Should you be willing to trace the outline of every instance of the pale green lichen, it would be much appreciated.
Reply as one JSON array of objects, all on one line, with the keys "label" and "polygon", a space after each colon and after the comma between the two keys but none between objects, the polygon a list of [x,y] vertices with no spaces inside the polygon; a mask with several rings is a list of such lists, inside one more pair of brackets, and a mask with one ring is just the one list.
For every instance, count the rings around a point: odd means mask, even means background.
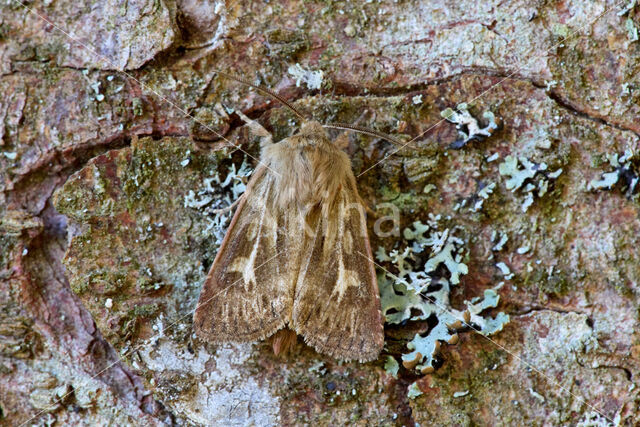
[{"label": "pale green lichen", "polygon": [[450,148],[458,149],[464,147],[469,141],[486,138],[492,135],[498,127],[494,114],[489,111],[483,112],[483,118],[490,123],[484,128],[480,127],[478,120],[473,117],[468,110],[468,104],[462,103],[457,106],[455,110],[448,108],[441,112],[441,116],[450,122],[455,124],[459,134],[459,139],[450,145]]},{"label": "pale green lichen", "polygon": [[307,370],[311,373],[315,373],[321,376],[325,375],[327,372],[327,370],[325,366],[325,362],[321,361],[317,361]]},{"label": "pale green lichen", "polygon": [[3,154],[7,159],[11,160],[15,160],[17,157],[17,153],[15,152],[2,152],[2,156]]},{"label": "pale green lichen", "polygon": [[226,228],[231,218],[231,212],[219,213],[218,210],[230,205],[244,193],[248,179],[253,171],[245,158],[238,169],[234,163],[229,168],[226,176],[223,180],[218,171],[214,170],[210,171],[211,176],[205,179],[202,187],[196,191],[192,190],[188,191],[184,198],[184,207],[191,208],[197,210],[208,217],[209,224],[207,228],[203,230],[203,233],[212,233],[216,240],[216,245],[220,246],[226,232]]},{"label": "pale green lichen", "polygon": [[537,392],[532,388],[530,387],[528,390],[530,395],[536,399],[541,403],[544,404],[545,402],[545,398],[541,394]]},{"label": "pale green lichen", "polygon": [[500,158],[499,152],[498,154],[497,152],[492,154],[488,156],[487,156],[485,160],[488,162],[492,162]]},{"label": "pale green lichen", "polygon": [[467,198],[462,199],[461,201],[457,203],[453,206],[453,210],[457,212],[461,210],[466,207],[471,212],[475,213],[481,211],[484,205],[484,202],[489,199],[491,193],[492,195],[497,184],[493,182],[489,183],[479,182],[478,185],[479,189],[477,193]]},{"label": "pale green lichen", "polygon": [[637,0],[632,0],[617,14],[620,16],[627,16],[625,23],[625,28],[627,32],[628,37],[630,42],[639,41],[639,35],[638,28],[635,24],[634,19],[634,14],[635,8],[637,4]]},{"label": "pale green lichen", "polygon": [[510,177],[506,182],[506,188],[513,191],[521,188],[525,181],[532,178],[537,174],[538,170],[545,170],[547,166],[543,163],[539,165],[531,162],[524,158],[519,160],[524,168],[520,169],[518,166],[518,159],[513,156],[507,156],[504,161],[499,167],[499,173],[502,175],[506,175]]},{"label": "pale green lichen", "polygon": [[600,179],[595,179],[590,182],[588,188],[591,189],[610,189],[618,182],[619,174],[616,170],[615,172],[603,173]]},{"label": "pale green lichen", "polygon": [[500,262],[496,264],[496,268],[497,266],[501,271],[504,276],[505,274],[505,276],[510,274],[510,270],[508,266],[503,262]]},{"label": "pale green lichen", "polygon": [[496,184],[494,183],[490,183],[482,188],[478,193],[478,196],[482,198],[482,199],[486,199],[488,198],[491,193],[492,195],[494,188],[495,190]]},{"label": "pale green lichen", "polygon": [[444,264],[451,274],[450,280],[452,284],[458,284],[460,280],[460,276],[468,273],[468,268],[465,264],[461,262],[461,254],[459,254],[457,245],[460,241],[454,240],[453,242],[449,242],[433,257],[429,259],[425,265],[425,271],[428,273],[435,271],[440,264]]},{"label": "pale green lichen", "polygon": [[556,23],[554,23],[551,28],[552,33],[555,35],[560,37],[564,39],[568,37],[570,33],[570,29],[568,25],[564,24]]},{"label": "pale green lichen", "polygon": [[522,212],[526,212],[533,203],[535,198],[541,198],[548,192],[550,182],[556,180],[562,172],[561,168],[551,172],[546,172],[547,168],[546,163],[534,163],[525,158],[519,158],[510,155],[505,158],[504,162],[499,165],[499,173],[504,176],[508,177],[505,184],[507,189],[514,192],[518,191],[525,196],[521,206]]},{"label": "pale green lichen", "polygon": [[497,252],[501,251],[504,247],[504,246],[508,241],[508,235],[505,233],[500,233],[494,230],[491,236],[491,240],[492,242],[496,242],[492,248],[492,251]]},{"label": "pale green lichen", "polygon": [[620,183],[621,190],[626,193],[626,197],[630,198],[636,193],[637,185],[640,178],[640,168],[637,166],[640,160],[633,150],[627,149],[621,157],[616,153],[612,155],[608,154],[607,157],[609,164],[616,170],[601,174],[600,179],[595,179],[590,182],[587,187],[590,190],[611,190],[615,185]]},{"label": "pale green lichen", "polygon": [[614,420],[611,421],[599,412],[594,411],[590,411],[584,415],[582,419],[576,424],[576,427],[612,427],[621,425],[620,414],[617,414]]},{"label": "pale green lichen", "polygon": [[323,79],[323,71],[319,70],[315,71],[304,69],[300,64],[296,63],[288,68],[288,72],[296,81],[296,85],[298,88],[302,82],[311,90],[316,89],[320,89],[322,85]]},{"label": "pale green lichen", "polygon": [[468,272],[467,266],[461,262],[464,249],[464,241],[454,236],[452,229],[438,230],[440,217],[431,215],[426,224],[415,222],[411,227],[404,230],[403,235],[407,242],[406,247],[392,250],[388,255],[383,248],[378,248],[376,254],[377,260],[390,266],[377,276],[381,294],[382,310],[387,323],[398,324],[407,321],[429,320],[434,326],[425,333],[418,334],[406,345],[410,352],[402,356],[403,365],[409,369],[415,369],[422,373],[432,372],[434,368],[434,359],[438,354],[441,343],[455,343],[457,339],[457,331],[465,327],[472,327],[480,333],[488,335],[498,332],[509,320],[509,316],[500,312],[496,318],[484,318],[479,314],[486,309],[496,307],[499,300],[496,290],[488,289],[483,298],[477,298],[470,302],[466,302],[466,310],[457,310],[452,308],[449,301],[451,286],[460,282],[460,276]]},{"label": "pale green lichen", "polygon": [[477,212],[481,210],[485,202],[493,193],[496,186],[496,183],[493,182],[488,184],[481,187],[477,194],[474,198],[475,200],[473,204],[469,209],[473,212]]},{"label": "pale green lichen", "polygon": [[629,18],[627,18],[625,22],[625,27],[627,31],[629,40],[633,42],[639,40],[638,29],[635,25],[633,19]]},{"label": "pale green lichen", "polygon": [[399,365],[396,359],[392,356],[387,356],[384,366],[385,371],[390,375],[396,378],[399,370]]},{"label": "pale green lichen", "polygon": [[635,7],[637,3],[637,0],[630,0],[628,4],[620,11],[618,12],[618,16],[624,16],[630,13]]},{"label": "pale green lichen", "polygon": [[412,400],[419,396],[423,394],[423,393],[419,388],[416,382],[413,382],[409,387],[407,393],[407,397]]},{"label": "pale green lichen", "polygon": [[424,195],[425,194],[429,194],[431,191],[436,190],[437,190],[437,187],[435,185],[428,183],[430,184],[426,184],[423,190]]}]

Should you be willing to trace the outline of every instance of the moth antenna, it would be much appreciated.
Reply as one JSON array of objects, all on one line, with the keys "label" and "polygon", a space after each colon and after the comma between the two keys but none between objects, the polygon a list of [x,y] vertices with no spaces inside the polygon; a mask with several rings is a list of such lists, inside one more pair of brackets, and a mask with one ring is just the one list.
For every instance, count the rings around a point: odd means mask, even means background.
[{"label": "moth antenna", "polygon": [[229,79],[234,80],[245,85],[253,88],[275,99],[291,110],[295,115],[303,121],[309,120],[297,109],[290,103],[281,96],[270,89],[259,85],[254,84],[240,77],[235,76],[218,70],[212,70],[216,73],[220,75]]},{"label": "moth antenna", "polygon": [[345,130],[350,130],[361,133],[367,135],[380,138],[392,143],[403,148],[406,144],[384,133],[370,129],[354,125],[343,123],[332,123],[330,124],[323,125],[324,128],[336,129]]}]

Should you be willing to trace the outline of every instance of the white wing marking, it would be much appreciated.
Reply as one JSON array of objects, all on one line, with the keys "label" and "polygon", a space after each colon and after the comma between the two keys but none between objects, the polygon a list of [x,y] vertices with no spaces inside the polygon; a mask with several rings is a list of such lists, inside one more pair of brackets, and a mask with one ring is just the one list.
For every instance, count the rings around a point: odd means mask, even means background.
[{"label": "white wing marking", "polygon": [[[339,203],[338,220],[337,240],[338,272],[338,276],[333,290],[331,296],[337,298],[337,302],[340,303],[346,290],[351,286],[358,287],[360,283],[357,272],[345,269],[344,262],[344,249],[351,253],[353,246],[352,237],[349,231],[345,231],[344,210],[344,203]],[[346,248],[343,247],[343,241],[347,240],[345,243]]]},{"label": "white wing marking", "polygon": [[[247,289],[247,284],[256,284],[255,267],[255,262],[257,255],[261,234],[267,209],[263,207],[259,209],[260,213],[259,221],[257,227],[257,231],[255,235],[252,249],[249,257],[238,257],[230,264],[229,269],[230,272],[237,272],[242,274],[245,289]],[[245,238],[250,238],[253,233],[249,233]],[[249,229],[255,226],[251,225],[250,224]]]}]

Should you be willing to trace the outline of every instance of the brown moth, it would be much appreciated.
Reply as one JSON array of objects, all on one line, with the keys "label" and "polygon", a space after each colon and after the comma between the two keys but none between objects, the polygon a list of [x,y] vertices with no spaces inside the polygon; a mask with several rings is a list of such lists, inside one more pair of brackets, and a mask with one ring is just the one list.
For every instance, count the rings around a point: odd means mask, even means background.
[{"label": "brown moth", "polygon": [[274,351],[279,352],[289,346],[296,333],[319,352],[343,360],[369,361],[377,358],[383,346],[383,319],[380,307],[379,294],[366,225],[363,203],[359,196],[350,160],[337,141],[331,141],[323,127],[350,129],[381,136],[375,132],[348,125],[322,125],[318,122],[306,119],[294,108],[276,94],[238,78],[220,73],[276,97],[304,120],[299,132],[274,144],[271,135],[259,124],[238,113],[261,140],[261,160],[238,203],[236,211],[204,284],[194,316],[195,331],[200,338],[211,343],[259,341],[274,334]]}]

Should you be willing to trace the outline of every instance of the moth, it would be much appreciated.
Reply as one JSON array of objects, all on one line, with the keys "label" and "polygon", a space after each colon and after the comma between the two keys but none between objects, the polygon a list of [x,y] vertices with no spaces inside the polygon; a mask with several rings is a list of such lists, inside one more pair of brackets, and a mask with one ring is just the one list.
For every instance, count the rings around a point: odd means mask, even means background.
[{"label": "moth", "polygon": [[236,211],[204,283],[194,317],[195,332],[201,339],[213,343],[257,341],[275,335],[273,343],[275,353],[279,352],[296,340],[296,333],[319,352],[343,360],[369,361],[377,358],[383,346],[383,321],[374,266],[366,225],[364,204],[358,193],[350,159],[340,146],[340,141],[330,139],[325,128],[349,129],[394,140],[388,136],[356,126],[343,124],[323,125],[316,121],[308,120],[288,102],[273,92],[234,76],[219,73],[273,96],[303,120],[299,132],[274,144],[267,129],[238,112],[254,134],[260,138],[260,161],[237,204]]}]

